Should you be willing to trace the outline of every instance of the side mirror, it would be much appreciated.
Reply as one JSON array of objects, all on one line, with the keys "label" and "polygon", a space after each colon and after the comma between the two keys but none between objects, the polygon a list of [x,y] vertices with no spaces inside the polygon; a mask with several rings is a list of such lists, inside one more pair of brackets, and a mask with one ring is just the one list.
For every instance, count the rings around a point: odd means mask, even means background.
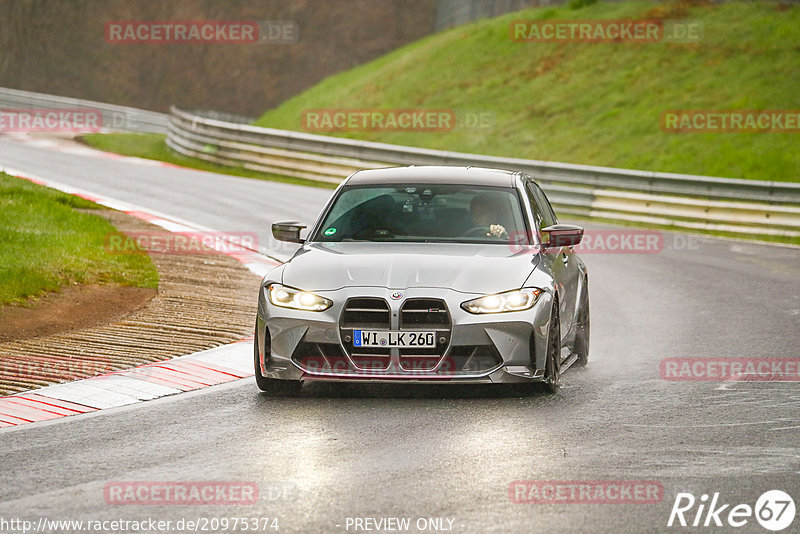
[{"label": "side mirror", "polygon": [[549,248],[578,245],[581,241],[584,233],[584,228],[575,225],[563,224],[556,224],[542,229],[543,248]]},{"label": "side mirror", "polygon": [[272,232],[273,236],[276,240],[297,243],[303,244],[306,240],[300,238],[300,232],[307,227],[301,224],[297,221],[283,221],[272,224]]}]

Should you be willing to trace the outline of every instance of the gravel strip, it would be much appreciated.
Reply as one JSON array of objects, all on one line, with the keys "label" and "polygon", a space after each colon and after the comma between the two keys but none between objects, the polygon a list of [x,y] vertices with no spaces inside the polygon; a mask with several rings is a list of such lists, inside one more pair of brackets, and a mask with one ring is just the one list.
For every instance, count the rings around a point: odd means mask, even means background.
[{"label": "gravel strip", "polygon": [[[257,304],[257,290],[260,279],[233,258],[210,251],[203,255],[173,254],[150,254],[160,274],[158,293],[145,308],[108,324],[46,336],[0,343],[0,395],[7,395],[56,383],[85,378],[150,362],[161,361],[240,340],[251,335]],[[121,212],[103,209],[98,214],[104,216],[121,232],[167,232],[161,228]]]}]

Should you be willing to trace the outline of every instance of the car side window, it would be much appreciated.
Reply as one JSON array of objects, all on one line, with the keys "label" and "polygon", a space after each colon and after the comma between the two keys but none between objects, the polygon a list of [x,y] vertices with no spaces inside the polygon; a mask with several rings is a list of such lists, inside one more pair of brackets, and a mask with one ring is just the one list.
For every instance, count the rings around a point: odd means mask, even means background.
[{"label": "car side window", "polygon": [[533,221],[537,230],[541,229],[543,226],[543,221],[541,211],[538,206],[536,199],[529,184],[526,184],[526,191],[531,209],[533,213],[534,221]]},{"label": "car side window", "polygon": [[541,188],[533,182],[528,182],[526,188],[532,205],[538,213],[536,216],[539,229],[557,224],[557,219],[555,213]]}]

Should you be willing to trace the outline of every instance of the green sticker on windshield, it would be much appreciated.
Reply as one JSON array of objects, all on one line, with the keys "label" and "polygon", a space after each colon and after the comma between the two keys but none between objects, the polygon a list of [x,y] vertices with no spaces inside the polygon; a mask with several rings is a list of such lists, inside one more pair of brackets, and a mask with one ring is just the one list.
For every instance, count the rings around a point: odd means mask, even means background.
[{"label": "green sticker on windshield", "polygon": [[325,230],[324,233],[325,236],[330,236],[335,234],[337,230],[333,227],[332,227]]}]

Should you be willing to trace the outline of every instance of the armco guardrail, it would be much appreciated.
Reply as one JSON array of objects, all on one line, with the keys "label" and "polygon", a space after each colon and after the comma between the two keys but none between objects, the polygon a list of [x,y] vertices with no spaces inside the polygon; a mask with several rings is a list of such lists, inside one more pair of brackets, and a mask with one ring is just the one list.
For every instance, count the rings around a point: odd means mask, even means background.
[{"label": "armco guardrail", "polygon": [[15,109],[86,109],[98,111],[103,117],[103,130],[157,133],[166,133],[170,115],[127,107],[78,99],[5,88],[0,88],[0,110]]},{"label": "armco guardrail", "polygon": [[182,154],[225,165],[291,176],[338,183],[354,170],[399,165],[468,165],[518,170],[530,174],[542,185],[559,212],[587,216],[719,231],[790,236],[800,236],[800,184],[684,175],[477,155],[386,144],[274,129],[218,120],[172,108],[167,143],[172,149]]}]

